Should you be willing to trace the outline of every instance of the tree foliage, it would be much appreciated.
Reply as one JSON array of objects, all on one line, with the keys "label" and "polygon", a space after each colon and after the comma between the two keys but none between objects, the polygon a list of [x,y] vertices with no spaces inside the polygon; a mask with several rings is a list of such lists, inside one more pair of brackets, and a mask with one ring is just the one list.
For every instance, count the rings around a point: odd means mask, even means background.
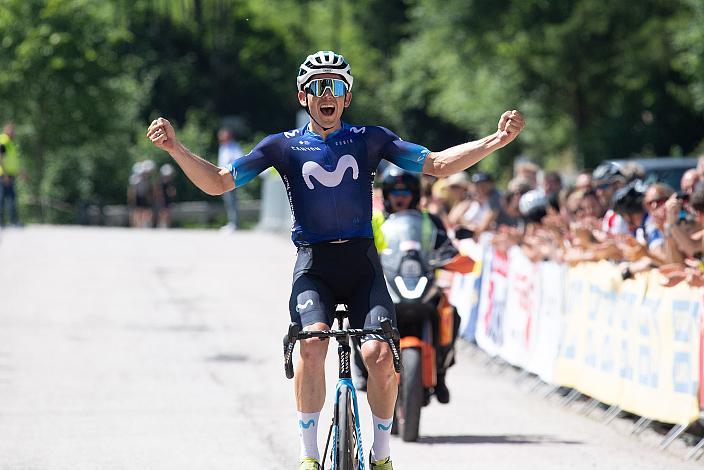
[{"label": "tree foliage", "polygon": [[[213,161],[217,152],[216,129],[223,122],[235,123],[238,138],[250,146],[264,135],[293,127],[297,110],[295,79],[298,65],[308,53],[321,49],[337,49],[350,60],[355,78],[354,101],[345,119],[387,125],[405,138],[439,149],[492,132],[502,110],[517,108],[524,112],[528,125],[521,139],[481,165],[500,174],[519,152],[554,168],[593,166],[603,158],[642,155],[688,154],[702,144],[704,135],[704,4],[699,0],[645,0],[641,2],[582,0],[509,0],[499,3],[488,0],[271,0],[0,0],[0,120],[15,120],[28,179],[23,191],[25,201],[57,201],[69,208],[83,201],[124,202],[127,178],[133,162],[147,158],[166,163],[168,156],[153,149],[144,138],[145,125],[158,114],[171,118],[188,144]],[[205,197],[182,179],[180,196],[187,199]]]}]

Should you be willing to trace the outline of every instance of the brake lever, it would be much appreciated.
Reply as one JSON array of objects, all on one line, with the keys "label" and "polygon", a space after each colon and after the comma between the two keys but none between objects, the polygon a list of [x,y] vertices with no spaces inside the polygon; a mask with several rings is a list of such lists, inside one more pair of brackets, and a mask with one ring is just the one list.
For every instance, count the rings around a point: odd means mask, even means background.
[{"label": "brake lever", "polygon": [[384,318],[386,319],[381,320],[381,327],[384,333],[385,339],[391,350],[394,368],[397,373],[401,373],[402,367],[400,356],[396,343],[400,336],[398,330],[392,326],[391,320]]},{"label": "brake lever", "polygon": [[283,337],[285,375],[289,379],[294,378],[293,362],[292,358],[294,347],[301,329],[300,325],[292,322],[289,326],[288,333]]}]

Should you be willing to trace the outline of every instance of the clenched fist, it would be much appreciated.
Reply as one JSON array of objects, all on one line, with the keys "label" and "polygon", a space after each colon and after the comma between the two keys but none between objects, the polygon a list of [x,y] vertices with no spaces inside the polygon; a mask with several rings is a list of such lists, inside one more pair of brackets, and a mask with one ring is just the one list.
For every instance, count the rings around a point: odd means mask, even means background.
[{"label": "clenched fist", "polygon": [[503,112],[498,124],[497,136],[502,144],[505,145],[511,142],[518,136],[525,126],[525,123],[519,111],[515,110]]},{"label": "clenched fist", "polygon": [[151,122],[147,132],[147,138],[157,147],[168,152],[174,149],[177,142],[175,132],[169,121],[161,117],[160,117]]}]

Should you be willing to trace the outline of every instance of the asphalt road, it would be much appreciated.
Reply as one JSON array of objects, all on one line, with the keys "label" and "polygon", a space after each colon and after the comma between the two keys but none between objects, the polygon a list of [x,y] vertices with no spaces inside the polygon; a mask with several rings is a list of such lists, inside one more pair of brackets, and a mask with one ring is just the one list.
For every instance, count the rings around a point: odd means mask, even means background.
[{"label": "asphalt road", "polygon": [[[284,377],[281,356],[281,338],[288,323],[287,305],[295,250],[284,236],[248,232],[226,235],[211,231],[175,231],[38,227],[0,232],[0,470],[221,469],[295,469],[298,447],[292,383]],[[620,419],[608,426],[599,422],[600,411],[587,418],[578,413],[579,406],[565,409],[555,398],[546,401],[527,384],[517,385],[515,373],[487,366],[483,355],[464,345],[448,380],[454,397],[448,406],[433,403],[423,411],[421,441],[410,445],[393,439],[392,454],[396,469],[630,469],[701,468],[702,463],[684,462],[685,446],[678,441],[665,453],[654,448],[661,436],[648,430],[640,438],[629,435],[631,421]],[[370,416],[362,394],[364,432],[370,432]],[[333,385],[336,354],[331,348],[329,373]],[[329,422],[330,410],[326,406],[321,422]],[[370,435],[363,435],[367,449]]]}]

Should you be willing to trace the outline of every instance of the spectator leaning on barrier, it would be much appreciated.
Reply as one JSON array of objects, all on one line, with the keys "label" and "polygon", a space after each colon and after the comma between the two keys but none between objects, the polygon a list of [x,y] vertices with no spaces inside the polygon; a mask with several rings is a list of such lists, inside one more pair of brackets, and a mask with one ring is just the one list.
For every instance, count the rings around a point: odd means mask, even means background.
[{"label": "spectator leaning on barrier", "polygon": [[[621,170],[621,166],[611,162],[607,162],[598,166],[593,172],[593,184],[600,202],[603,207],[609,207],[612,197],[616,190],[624,186],[626,179]],[[627,233],[628,227],[621,217],[612,210],[610,208],[604,215],[602,223],[602,231],[608,234],[620,234]]]},{"label": "spectator leaning on barrier", "polygon": [[[701,231],[702,227],[697,218],[695,212],[690,206],[690,198],[694,195],[684,192],[672,194],[665,203],[666,219],[664,226],[664,234],[666,238],[673,240],[673,245],[684,257],[688,258],[699,257],[702,251],[701,240],[698,234]],[[678,257],[676,256],[671,260],[677,262]],[[698,193],[697,197],[701,197]]]},{"label": "spectator leaning on barrier", "polygon": [[[694,252],[691,259],[685,260],[685,263],[672,263],[661,266],[660,271],[666,278],[664,285],[669,286],[673,286],[685,280],[691,287],[704,287],[704,246],[703,242],[704,238],[704,230],[700,229],[704,226],[704,188],[698,188],[691,196],[689,200],[689,210],[693,215],[695,224],[700,230],[692,234],[691,239],[697,243],[698,247],[698,251]],[[677,229],[672,231],[674,236],[674,234]]]},{"label": "spectator leaning on barrier", "polygon": [[519,202],[519,209],[525,220],[525,235],[522,242],[522,248],[527,257],[536,262],[551,259],[557,260],[561,259],[563,242],[562,225],[558,214],[551,207],[548,199],[542,190],[530,190],[521,196]]},{"label": "spectator leaning on barrier", "polygon": [[644,225],[646,218],[646,212],[644,206],[644,199],[647,188],[641,180],[635,180],[617,191],[612,198],[612,209],[628,223],[630,233],[619,236],[617,244],[621,252],[621,258],[625,261],[620,265],[623,279],[627,279],[639,272],[650,269],[653,259],[648,251]]},{"label": "spectator leaning on barrier", "polygon": [[654,183],[648,187],[644,199],[644,204],[648,214],[645,224],[645,233],[648,250],[660,260],[660,264],[673,262],[678,263],[683,262],[684,256],[677,246],[671,234],[671,228],[667,222],[667,211],[666,202],[675,193],[670,187],[662,183]]}]

